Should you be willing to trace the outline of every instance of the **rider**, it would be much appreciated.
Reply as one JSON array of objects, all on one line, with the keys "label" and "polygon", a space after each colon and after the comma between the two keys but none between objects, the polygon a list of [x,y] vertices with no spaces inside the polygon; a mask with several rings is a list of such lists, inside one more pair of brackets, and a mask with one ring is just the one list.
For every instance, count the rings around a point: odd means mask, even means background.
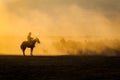
[{"label": "rider", "polygon": [[33,39],[31,36],[32,34],[30,31],[27,37],[28,42],[31,43]]}]

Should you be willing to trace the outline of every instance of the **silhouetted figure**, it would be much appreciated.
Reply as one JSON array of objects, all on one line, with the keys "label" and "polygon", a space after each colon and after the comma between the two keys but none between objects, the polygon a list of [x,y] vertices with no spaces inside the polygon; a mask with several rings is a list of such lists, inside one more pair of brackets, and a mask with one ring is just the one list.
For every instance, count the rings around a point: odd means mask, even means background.
[{"label": "silhouetted figure", "polygon": [[28,42],[31,43],[33,39],[31,36],[32,34],[30,31],[27,37]]},{"label": "silhouetted figure", "polygon": [[39,39],[37,38],[33,39],[31,36],[31,32],[30,31],[27,37],[27,41],[23,41],[20,47],[21,47],[21,48],[23,52],[24,57],[25,56],[25,52],[26,48],[31,48],[31,56],[33,56],[32,51],[33,53],[33,49],[35,46],[36,42],[39,43],[40,43]]}]

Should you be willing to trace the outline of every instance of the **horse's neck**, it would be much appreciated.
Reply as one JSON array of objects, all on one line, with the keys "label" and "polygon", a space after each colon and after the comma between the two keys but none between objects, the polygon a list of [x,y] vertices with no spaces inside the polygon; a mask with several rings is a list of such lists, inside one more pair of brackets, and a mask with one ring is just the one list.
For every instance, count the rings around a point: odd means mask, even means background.
[{"label": "horse's neck", "polygon": [[34,45],[36,42],[36,40],[33,40]]}]

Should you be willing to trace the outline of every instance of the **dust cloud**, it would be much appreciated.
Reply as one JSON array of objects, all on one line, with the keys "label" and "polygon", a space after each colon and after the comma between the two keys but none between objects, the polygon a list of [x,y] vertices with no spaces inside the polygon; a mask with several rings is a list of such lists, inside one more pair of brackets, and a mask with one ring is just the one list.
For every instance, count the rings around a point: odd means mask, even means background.
[{"label": "dust cloud", "polygon": [[[7,46],[6,42],[11,41],[12,44],[9,45],[10,48],[6,48],[6,46],[0,46],[0,48],[6,52],[6,51],[10,51],[9,53],[21,53],[19,49],[19,45],[20,45],[22,41],[26,40],[27,33],[31,31],[33,33],[33,37],[39,37],[41,41],[41,44],[36,46],[34,54],[35,52],[36,54],[34,55],[85,55],[83,54],[90,55],[94,54],[101,55],[99,54],[108,55],[116,55],[116,51],[118,54],[119,50],[119,40],[120,34],[119,29],[119,23],[120,21],[118,17],[114,17],[114,20],[109,19],[104,13],[103,11],[97,10],[98,6],[96,9],[87,9],[82,7],[84,6],[80,6],[81,4],[78,5],[76,1],[72,3],[70,2],[69,4],[65,1],[60,2],[64,4],[60,4],[56,2],[52,1],[51,2],[47,1],[40,0],[7,0],[3,1],[3,0],[0,3],[0,11],[1,9],[0,18],[0,36],[8,36],[11,38],[4,37],[0,37],[4,39],[0,41],[3,41]],[[10,39],[14,37],[14,41]],[[16,41],[18,42],[16,44],[15,41]],[[70,39],[67,37],[71,37]],[[91,41],[91,37],[93,38]],[[13,51],[11,51],[12,47]],[[0,43],[3,45],[5,44]],[[86,6],[89,7],[89,6],[90,5]]]},{"label": "dust cloud", "polygon": [[104,39],[106,38],[102,39],[98,39],[89,37],[85,38],[84,36],[84,39],[79,39],[79,41],[78,41],[71,39],[67,39],[63,38],[59,41],[55,43],[54,44],[55,48],[59,51],[57,52],[66,53],[66,55],[90,55],[94,56],[92,55],[103,56],[119,56],[120,54],[120,39]]}]

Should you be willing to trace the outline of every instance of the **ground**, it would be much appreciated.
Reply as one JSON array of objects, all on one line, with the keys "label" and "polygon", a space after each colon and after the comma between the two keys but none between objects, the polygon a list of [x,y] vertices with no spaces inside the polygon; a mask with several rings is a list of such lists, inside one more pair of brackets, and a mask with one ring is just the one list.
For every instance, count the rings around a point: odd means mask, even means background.
[{"label": "ground", "polygon": [[113,80],[120,79],[120,57],[114,57],[116,56],[111,57],[99,56],[32,56],[34,57],[26,56],[28,57],[20,56],[0,56],[0,80],[87,80],[95,80],[93,79],[102,80]]}]

